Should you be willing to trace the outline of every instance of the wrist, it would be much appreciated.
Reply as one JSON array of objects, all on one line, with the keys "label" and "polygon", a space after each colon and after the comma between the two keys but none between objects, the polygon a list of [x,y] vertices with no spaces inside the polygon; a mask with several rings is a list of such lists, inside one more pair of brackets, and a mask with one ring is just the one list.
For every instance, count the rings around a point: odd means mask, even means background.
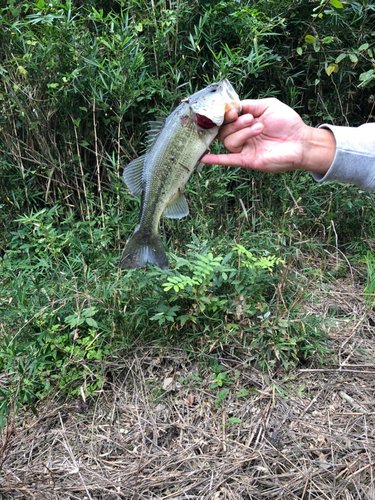
[{"label": "wrist", "polygon": [[326,174],[334,159],[336,151],[336,141],[333,133],[328,129],[320,128],[316,128],[305,125],[306,127],[303,142],[303,155],[301,168],[309,171],[323,175]]}]

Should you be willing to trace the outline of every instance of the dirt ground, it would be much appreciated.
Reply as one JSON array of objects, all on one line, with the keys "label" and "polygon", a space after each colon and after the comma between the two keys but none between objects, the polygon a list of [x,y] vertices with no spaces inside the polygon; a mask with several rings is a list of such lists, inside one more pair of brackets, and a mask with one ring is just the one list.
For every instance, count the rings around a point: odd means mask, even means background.
[{"label": "dirt ground", "polygon": [[[222,406],[217,402],[217,389],[210,388],[212,373],[206,364],[177,349],[161,349],[152,345],[139,347],[136,351],[114,360],[111,367],[112,379],[96,399],[85,404],[74,402],[66,404],[53,400],[39,408],[38,416],[22,411],[3,433],[0,449],[0,498],[4,500],[17,499],[80,499],[179,499],[284,499],[375,500],[375,357],[374,318],[353,284],[332,287],[311,300],[310,307],[321,314],[330,333],[332,354],[323,365],[314,360],[287,373],[280,369],[266,376],[248,364],[249,351],[222,345],[214,352],[233,382]],[[238,391],[244,389],[247,396],[239,397]]]}]

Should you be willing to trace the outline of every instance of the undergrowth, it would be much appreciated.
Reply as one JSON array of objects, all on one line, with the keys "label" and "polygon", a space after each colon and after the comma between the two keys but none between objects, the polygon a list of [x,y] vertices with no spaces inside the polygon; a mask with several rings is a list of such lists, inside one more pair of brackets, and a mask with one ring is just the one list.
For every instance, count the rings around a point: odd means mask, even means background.
[{"label": "undergrowth", "polygon": [[131,348],[141,338],[143,342],[155,341],[160,345],[168,345],[172,340],[192,352],[208,353],[215,344],[232,343],[239,348],[246,346],[252,349],[251,362],[263,370],[269,370],[277,362],[287,369],[311,355],[321,357],[325,351],[325,337],[317,319],[293,314],[274,300],[277,277],[284,264],[283,259],[274,252],[249,245],[250,234],[245,231],[240,243],[213,239],[201,241],[192,233],[190,243],[171,256],[171,270],[150,269],[121,272],[117,270],[118,254],[108,252],[108,245],[113,231],[109,224],[103,228],[100,220],[95,224],[84,220],[72,226],[70,219],[61,220],[57,206],[20,217],[17,221],[17,230],[12,232],[7,251],[0,264],[2,294],[0,304],[1,329],[0,370],[9,377],[7,386],[0,389],[2,397],[0,411],[3,415],[25,403],[32,405],[51,390],[58,390],[61,396],[88,397],[101,388],[106,379],[105,361]]},{"label": "undergrowth", "polygon": [[191,217],[182,221],[161,220],[161,230],[170,253],[171,269],[165,272],[154,268],[120,273],[116,266],[126,239],[138,220],[139,200],[128,193],[121,179],[122,167],[141,153],[148,120],[169,114],[183,98],[207,84],[227,76],[241,98],[275,96],[294,107],[308,124],[317,125],[324,121],[356,125],[373,119],[375,79],[373,45],[374,5],[369,1],[341,3],[337,0],[220,2],[154,1],[67,2],[39,0],[35,2],[12,1],[0,7],[0,316],[0,415],[4,416],[26,404],[33,406],[53,390],[63,397],[91,397],[106,383],[110,359],[140,342],[175,343],[193,355],[208,354],[216,347],[225,344],[252,352],[249,361],[261,370],[289,369],[310,356],[320,360],[328,347],[321,320],[298,308],[310,285],[295,278],[292,267],[303,251],[324,262],[331,247],[346,253],[352,264],[365,262],[368,268],[367,297],[370,303],[373,292],[373,260],[368,252],[374,237],[374,206],[366,193],[350,186],[314,184],[308,173],[294,172],[277,176],[207,165],[186,187]]}]

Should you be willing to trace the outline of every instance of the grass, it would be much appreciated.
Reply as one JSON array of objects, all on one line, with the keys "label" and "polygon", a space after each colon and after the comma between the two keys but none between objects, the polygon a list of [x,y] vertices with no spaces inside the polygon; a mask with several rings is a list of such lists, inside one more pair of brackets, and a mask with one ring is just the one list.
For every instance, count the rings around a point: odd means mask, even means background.
[{"label": "grass", "polygon": [[65,396],[77,396],[84,387],[86,397],[100,389],[105,380],[99,362],[110,358],[112,352],[121,348],[130,349],[140,334],[146,342],[156,338],[160,345],[167,345],[172,337],[182,345],[189,345],[191,350],[205,342],[204,350],[209,351],[212,345],[230,342],[241,336],[241,342],[254,347],[253,362],[266,371],[276,362],[281,362],[286,368],[316,352],[325,353],[324,336],[317,323],[310,318],[303,322],[299,314],[285,310],[286,301],[294,301],[293,296],[284,290],[282,308],[274,298],[279,274],[284,272],[285,262],[277,255],[278,243],[268,235],[270,251],[257,245],[251,250],[247,238],[251,235],[245,230],[240,244],[230,243],[229,237],[200,241],[193,233],[184,250],[179,244],[179,254],[171,255],[172,265],[169,271],[154,269],[120,272],[117,268],[119,252],[106,252],[115,230],[100,219],[95,223],[82,221],[73,225],[70,219],[62,220],[59,214],[59,206],[20,217],[17,221],[17,231],[13,231],[7,251],[1,262],[2,294],[0,306],[2,319],[1,370],[9,375],[7,387],[2,389],[3,400],[1,410],[4,415],[26,403],[32,405],[39,398],[45,397],[53,387]]},{"label": "grass", "polygon": [[0,482],[0,491],[5,500],[25,496],[25,489],[43,499],[103,495],[116,497],[162,498],[168,496],[192,495],[209,498],[216,494],[229,498],[275,499],[280,497],[301,498],[307,490],[312,498],[344,498],[348,495],[363,500],[370,500],[373,495],[374,417],[371,410],[374,379],[374,341],[370,326],[358,308],[361,298],[336,282],[336,287],[323,295],[317,286],[314,306],[316,314],[323,315],[325,306],[317,300],[335,301],[339,292],[343,302],[351,305],[346,314],[358,317],[349,323],[344,317],[331,327],[331,354],[321,366],[312,357],[307,364],[285,371],[281,367],[270,374],[257,370],[246,360],[252,351],[245,347],[235,349],[232,342],[213,347],[210,353],[192,356],[178,346],[164,345],[140,339],[131,352],[115,351],[103,364],[107,372],[105,385],[95,396],[83,401],[80,395],[66,399],[56,394],[38,405],[38,416],[22,410],[16,418],[17,434],[10,419],[4,438],[3,470],[6,481]]},{"label": "grass", "polygon": [[[226,2],[217,4],[177,2],[111,2],[105,10],[93,0],[81,6],[40,0],[36,3],[21,2],[0,8],[1,65],[3,78],[0,85],[2,116],[0,126],[1,182],[0,245],[0,369],[7,381],[0,388],[0,415],[4,418],[27,405],[35,409],[39,401],[56,391],[63,397],[98,395],[106,382],[105,365],[118,350],[131,351],[140,338],[164,347],[172,340],[188,352],[206,354],[221,344],[251,348],[251,364],[266,373],[278,368],[290,369],[312,356],[322,360],[328,346],[321,320],[301,307],[311,291],[311,262],[319,259],[321,272],[329,278],[346,270],[329,266],[331,254],[345,253],[351,265],[360,267],[367,257],[369,298],[372,292],[373,268],[368,252],[374,234],[373,207],[367,194],[351,186],[316,185],[306,173],[296,172],[276,176],[219,167],[207,167],[186,186],[191,212],[189,219],[178,221],[163,220],[161,230],[173,264],[168,272],[152,269],[120,273],[117,268],[119,254],[138,217],[139,201],[127,193],[121,178],[122,166],[141,153],[147,122],[156,115],[168,115],[182,98],[212,81],[228,76],[241,97],[279,95],[314,125],[334,115],[338,123],[357,123],[372,114],[371,76],[373,11],[368,7],[325,3],[324,16],[315,16],[314,4],[299,9],[291,2]],[[328,76],[324,66],[339,56],[338,71]],[[314,102],[317,91],[324,97],[324,108]],[[304,37],[314,30],[315,43]]]},{"label": "grass", "polygon": [[153,268],[120,273],[117,266],[124,243],[137,223],[140,201],[128,193],[121,178],[123,166],[143,152],[148,120],[168,115],[184,97],[212,82],[227,76],[242,98],[276,96],[294,107],[308,124],[317,125],[325,121],[355,125],[374,118],[373,30],[375,14],[371,3],[260,1],[253,2],[113,1],[62,2],[38,0],[34,3],[19,1],[0,8],[0,381],[1,467],[7,482],[0,483],[1,498],[52,497],[170,498],[185,495],[231,498],[373,498],[374,443],[371,404],[373,385],[374,206],[368,194],[352,186],[315,184],[306,172],[272,175],[208,165],[185,186],[191,215],[182,221],[161,220],[161,231],[171,264],[169,272]]}]

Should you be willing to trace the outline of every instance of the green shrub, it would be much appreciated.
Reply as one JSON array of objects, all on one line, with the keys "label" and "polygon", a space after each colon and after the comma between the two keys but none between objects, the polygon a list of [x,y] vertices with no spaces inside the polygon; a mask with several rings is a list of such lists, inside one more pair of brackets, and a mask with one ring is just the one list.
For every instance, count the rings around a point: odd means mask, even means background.
[{"label": "green shrub", "polygon": [[[208,166],[186,186],[192,216],[184,221],[162,220],[161,227],[171,254],[171,270],[154,269],[120,272],[116,269],[122,246],[138,218],[139,201],[128,193],[121,179],[123,166],[142,152],[143,137],[148,121],[158,115],[167,116],[182,98],[211,82],[227,76],[242,98],[276,96],[296,108],[310,125],[327,121],[354,125],[373,119],[374,97],[373,31],[375,12],[372,2],[262,0],[239,2],[235,0],[215,2],[162,1],[61,2],[57,0],[11,1],[0,8],[0,272],[0,368],[7,376],[7,385],[1,388],[1,415],[33,402],[54,390],[74,397],[96,393],[105,381],[105,359],[123,349],[131,349],[138,338],[168,344],[172,335],[181,346],[202,352],[224,342],[251,347],[253,363],[265,370],[281,364],[285,369],[310,356],[322,357],[326,341],[317,319],[291,307],[294,301],[293,286],[285,287],[282,307],[276,299],[279,282],[292,253],[304,248],[322,257],[324,244],[365,256],[374,233],[372,204],[366,194],[351,186],[315,185],[308,174],[299,172],[265,176],[257,172]],[[229,382],[219,371],[215,380],[223,401]],[[368,259],[368,294],[370,298],[372,266]]]},{"label": "green shrub", "polygon": [[[109,253],[112,230],[110,225],[102,227],[100,219],[94,223],[83,221],[73,226],[70,219],[63,220],[57,206],[49,210],[44,209],[19,218],[16,230],[12,232],[7,252],[0,262],[2,296],[0,303],[0,370],[8,375],[7,389],[1,388],[3,398],[0,413],[5,414],[25,403],[32,404],[51,390],[58,390],[62,396],[88,396],[101,388],[106,376],[102,361],[122,349],[129,350],[141,334],[144,343],[152,339],[169,346],[171,335],[183,344],[207,350],[216,343],[228,342],[254,344],[253,362],[266,370],[274,363],[275,355],[286,367],[297,358],[319,351],[324,338],[320,332],[311,335],[305,332],[303,342],[276,325],[271,336],[264,332],[263,319],[272,313],[276,323],[285,313],[272,301],[277,280],[276,269],[283,264],[280,257],[259,249],[249,250],[240,243],[226,247],[218,240],[200,242],[195,235],[184,256],[171,254],[172,266],[167,271],[156,268],[123,272],[117,270],[118,255]],[[218,255],[214,249],[222,247],[223,255]],[[290,321],[290,332],[294,328]],[[257,347],[260,341],[264,347]]]}]

